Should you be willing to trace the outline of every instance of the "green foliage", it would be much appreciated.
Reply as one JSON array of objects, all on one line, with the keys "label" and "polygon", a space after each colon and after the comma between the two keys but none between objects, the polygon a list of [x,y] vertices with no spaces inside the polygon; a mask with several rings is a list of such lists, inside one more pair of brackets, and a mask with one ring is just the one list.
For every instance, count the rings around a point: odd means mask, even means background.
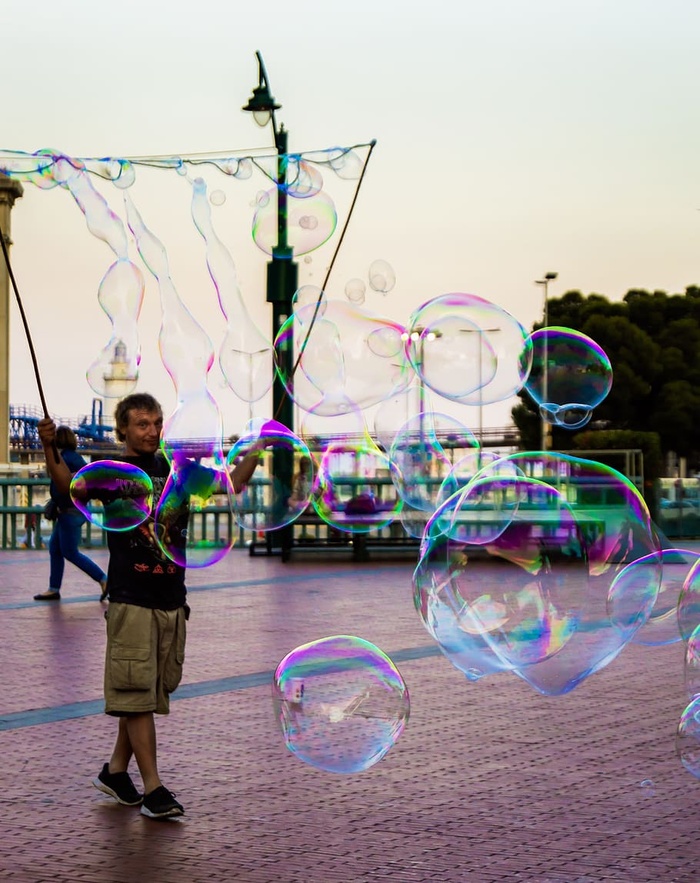
[{"label": "green foliage", "polygon": [[[608,398],[595,410],[592,427],[646,434],[655,433],[660,441],[659,470],[665,452],[674,451],[687,458],[692,469],[700,468],[700,286],[689,286],[684,294],[669,295],[662,291],[629,290],[621,302],[612,302],[600,294],[583,295],[580,291],[571,291],[559,298],[550,298],[548,306],[549,324],[569,327],[584,333],[596,341],[607,353],[613,368],[613,386]],[[521,403],[513,409],[513,419],[520,431],[524,447],[535,449],[540,448],[537,409],[525,391],[520,393]],[[572,440],[572,433],[555,428],[553,432],[553,447],[562,449],[579,446],[578,437],[591,435],[585,431]],[[654,457],[653,445],[649,444],[648,457]],[[641,442],[622,446],[642,447]]]}]

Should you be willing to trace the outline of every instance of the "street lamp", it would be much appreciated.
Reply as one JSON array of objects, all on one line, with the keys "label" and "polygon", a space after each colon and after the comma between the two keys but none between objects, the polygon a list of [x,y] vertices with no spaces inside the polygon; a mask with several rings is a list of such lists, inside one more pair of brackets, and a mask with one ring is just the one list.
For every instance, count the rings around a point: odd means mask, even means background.
[{"label": "street lamp", "polygon": [[[547,272],[542,279],[535,280],[535,284],[542,286],[544,291],[543,322],[543,328],[548,328],[548,288],[549,282],[554,281],[558,275],[556,272]],[[542,388],[542,403],[547,404],[548,394],[548,347],[547,334],[545,330],[543,337],[543,350],[542,359],[543,363]],[[549,447],[549,441],[551,433],[551,426],[544,416],[541,417],[541,445],[542,451],[547,451]]]},{"label": "street lamp", "polygon": [[[270,91],[268,77],[260,51],[256,53],[259,75],[259,82],[247,104],[241,109],[253,114],[255,122],[263,128],[271,121],[277,157],[277,242],[272,249],[272,258],[267,267],[266,299],[272,306],[272,339],[276,339],[279,331],[292,312],[293,297],[298,287],[298,267],[293,258],[293,250],[288,241],[287,184],[288,155],[287,150],[288,134],[283,125],[278,126],[275,112],[281,108],[275,101]],[[294,429],[294,406],[291,394],[293,387],[293,351],[291,340],[286,336],[275,348],[276,369],[273,379],[273,418],[290,429]],[[272,469],[277,486],[283,489],[292,487],[293,461],[291,450],[274,450]],[[291,546],[291,527],[280,530],[283,559]]]}]

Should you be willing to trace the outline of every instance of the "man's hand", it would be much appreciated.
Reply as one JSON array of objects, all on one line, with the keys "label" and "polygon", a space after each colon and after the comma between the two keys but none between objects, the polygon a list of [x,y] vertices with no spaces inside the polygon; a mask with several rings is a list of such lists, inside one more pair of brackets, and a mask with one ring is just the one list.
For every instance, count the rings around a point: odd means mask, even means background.
[{"label": "man's hand", "polygon": [[49,476],[54,482],[57,492],[66,494],[69,492],[72,475],[59,453],[55,443],[57,427],[53,420],[48,416],[38,422],[38,433],[44,449],[46,466]]},{"label": "man's hand", "polygon": [[43,448],[47,450],[55,445],[56,434],[57,428],[55,422],[49,417],[45,417],[37,423],[38,432]]}]

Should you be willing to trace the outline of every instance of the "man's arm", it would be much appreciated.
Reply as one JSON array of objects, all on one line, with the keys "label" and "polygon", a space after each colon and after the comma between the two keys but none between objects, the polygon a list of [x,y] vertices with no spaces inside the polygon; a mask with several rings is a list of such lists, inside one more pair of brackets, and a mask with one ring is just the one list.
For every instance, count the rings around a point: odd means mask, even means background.
[{"label": "man's arm", "polygon": [[231,480],[236,494],[240,493],[241,491],[250,480],[255,471],[263,450],[255,450],[250,453],[246,454],[236,465],[230,473]]},{"label": "man's arm", "polygon": [[56,431],[56,425],[52,419],[47,417],[42,419],[38,424],[38,432],[43,447],[47,471],[50,477],[54,482],[57,492],[64,494],[69,493],[72,476],[70,470],[58,452],[55,445]]}]

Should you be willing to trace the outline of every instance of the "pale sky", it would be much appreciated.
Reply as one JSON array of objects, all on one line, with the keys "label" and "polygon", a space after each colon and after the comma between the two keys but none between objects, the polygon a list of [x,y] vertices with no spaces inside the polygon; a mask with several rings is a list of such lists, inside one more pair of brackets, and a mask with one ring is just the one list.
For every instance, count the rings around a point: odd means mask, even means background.
[{"label": "pale sky", "polygon": [[[700,5],[693,0],[451,0],[322,4],[315,2],[241,4],[220,0],[126,0],[116,5],[75,0],[67,6],[46,0],[5,0],[2,11],[3,51],[0,57],[5,125],[1,148],[28,151],[49,148],[77,156],[131,156],[237,150],[271,145],[271,136],[240,111],[257,83],[256,50],[261,50],[293,152],[378,140],[330,287],[341,293],[348,278],[364,276],[371,261],[381,257],[394,267],[398,283],[386,298],[369,291],[365,307],[401,322],[423,302],[446,292],[469,292],[498,303],[529,328],[542,314],[542,291],[533,281],[548,271],[558,272],[550,297],[573,288],[620,298],[633,286],[675,292],[700,282],[700,126],[695,93],[700,77]],[[93,395],[84,373],[110,336],[110,325],[97,303],[97,287],[114,255],[86,230],[84,218],[67,191],[40,191],[28,183],[13,212],[13,267],[31,325],[50,411],[66,418],[89,412]],[[165,244],[178,293],[215,338],[218,319],[197,236],[188,213],[185,185],[173,172],[153,172],[141,208],[149,226]],[[247,184],[231,182],[221,215],[247,303],[264,334],[271,324],[265,299],[265,255],[251,242],[252,197],[267,183],[261,178]],[[173,386],[160,363],[156,343],[159,324],[158,288],[149,276],[140,329],[143,352],[141,387],[159,395],[167,409],[175,404]],[[11,402],[40,404],[17,310],[13,311]],[[247,417],[248,407],[211,377],[231,432]],[[300,266],[300,281],[318,283],[331,253],[327,248]],[[504,425],[512,402],[486,407],[484,425]],[[342,222],[354,185],[332,187]],[[475,424],[473,408],[463,422]]]}]

